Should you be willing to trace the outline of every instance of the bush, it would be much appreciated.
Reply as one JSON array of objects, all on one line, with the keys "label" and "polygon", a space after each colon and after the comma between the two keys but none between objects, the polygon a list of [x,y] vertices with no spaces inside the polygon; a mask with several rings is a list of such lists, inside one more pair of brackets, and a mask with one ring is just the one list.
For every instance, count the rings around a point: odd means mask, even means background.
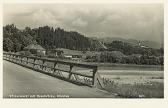
[{"label": "bush", "polygon": [[125,56],[125,55],[119,51],[104,51],[106,52],[102,52],[100,56],[100,61],[103,62],[117,63],[121,63],[124,61],[122,60]]}]

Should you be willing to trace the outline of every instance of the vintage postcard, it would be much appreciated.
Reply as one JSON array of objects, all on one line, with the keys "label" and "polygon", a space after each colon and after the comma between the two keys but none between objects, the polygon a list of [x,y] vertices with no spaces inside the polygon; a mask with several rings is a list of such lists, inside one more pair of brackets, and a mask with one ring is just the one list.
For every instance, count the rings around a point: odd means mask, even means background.
[{"label": "vintage postcard", "polygon": [[164,3],[155,3],[151,2],[145,3],[95,3],[79,3],[81,2],[72,3],[50,2],[46,3],[3,3],[3,37],[3,99],[13,99],[24,98],[36,99],[75,98],[97,98],[120,99],[132,98],[141,99],[164,99],[164,69],[164,17]]}]

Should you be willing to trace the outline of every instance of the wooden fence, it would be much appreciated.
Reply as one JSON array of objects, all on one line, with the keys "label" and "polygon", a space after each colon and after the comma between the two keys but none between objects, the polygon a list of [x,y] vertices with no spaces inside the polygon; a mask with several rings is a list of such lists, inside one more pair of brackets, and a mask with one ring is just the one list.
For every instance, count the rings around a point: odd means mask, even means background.
[{"label": "wooden fence", "polygon": [[23,66],[27,68],[29,68],[36,71],[46,74],[71,82],[78,84],[87,85],[93,87],[98,87],[104,88],[104,85],[102,80],[100,76],[97,71],[97,66],[93,65],[84,64],[80,63],[70,62],[63,61],[50,59],[46,58],[34,57],[21,55],[13,53],[3,53],[3,59],[19,65]]}]

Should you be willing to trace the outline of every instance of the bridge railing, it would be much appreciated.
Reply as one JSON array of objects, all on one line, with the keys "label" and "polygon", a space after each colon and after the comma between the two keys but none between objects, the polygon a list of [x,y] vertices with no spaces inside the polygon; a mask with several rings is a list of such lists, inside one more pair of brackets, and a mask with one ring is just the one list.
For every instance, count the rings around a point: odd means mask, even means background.
[{"label": "bridge railing", "polygon": [[104,88],[104,86],[103,82],[100,77],[100,76],[97,71],[97,66],[93,65],[84,64],[80,63],[71,62],[56,60],[45,58],[36,57],[28,56],[21,55],[13,53],[5,53],[7,52],[3,53],[3,59],[14,63],[31,69],[37,71],[53,76],[61,79],[79,84],[82,84],[87,85],[93,87],[97,87],[98,85],[102,88]]}]

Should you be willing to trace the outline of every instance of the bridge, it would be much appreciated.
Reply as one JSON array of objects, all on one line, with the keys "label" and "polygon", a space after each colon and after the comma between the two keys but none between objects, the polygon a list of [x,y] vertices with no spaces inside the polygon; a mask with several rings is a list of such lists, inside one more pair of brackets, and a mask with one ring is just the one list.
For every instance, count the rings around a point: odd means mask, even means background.
[{"label": "bridge", "polygon": [[97,66],[92,65],[84,64],[69,62],[54,60],[47,59],[35,57],[31,57],[20,55],[8,53],[3,53],[3,97],[6,98],[15,98],[19,97],[24,98],[57,98],[61,97],[80,98],[104,98],[115,97],[115,96],[103,90],[98,89],[97,86],[101,87],[102,88],[104,86],[98,73],[97,72]]}]

